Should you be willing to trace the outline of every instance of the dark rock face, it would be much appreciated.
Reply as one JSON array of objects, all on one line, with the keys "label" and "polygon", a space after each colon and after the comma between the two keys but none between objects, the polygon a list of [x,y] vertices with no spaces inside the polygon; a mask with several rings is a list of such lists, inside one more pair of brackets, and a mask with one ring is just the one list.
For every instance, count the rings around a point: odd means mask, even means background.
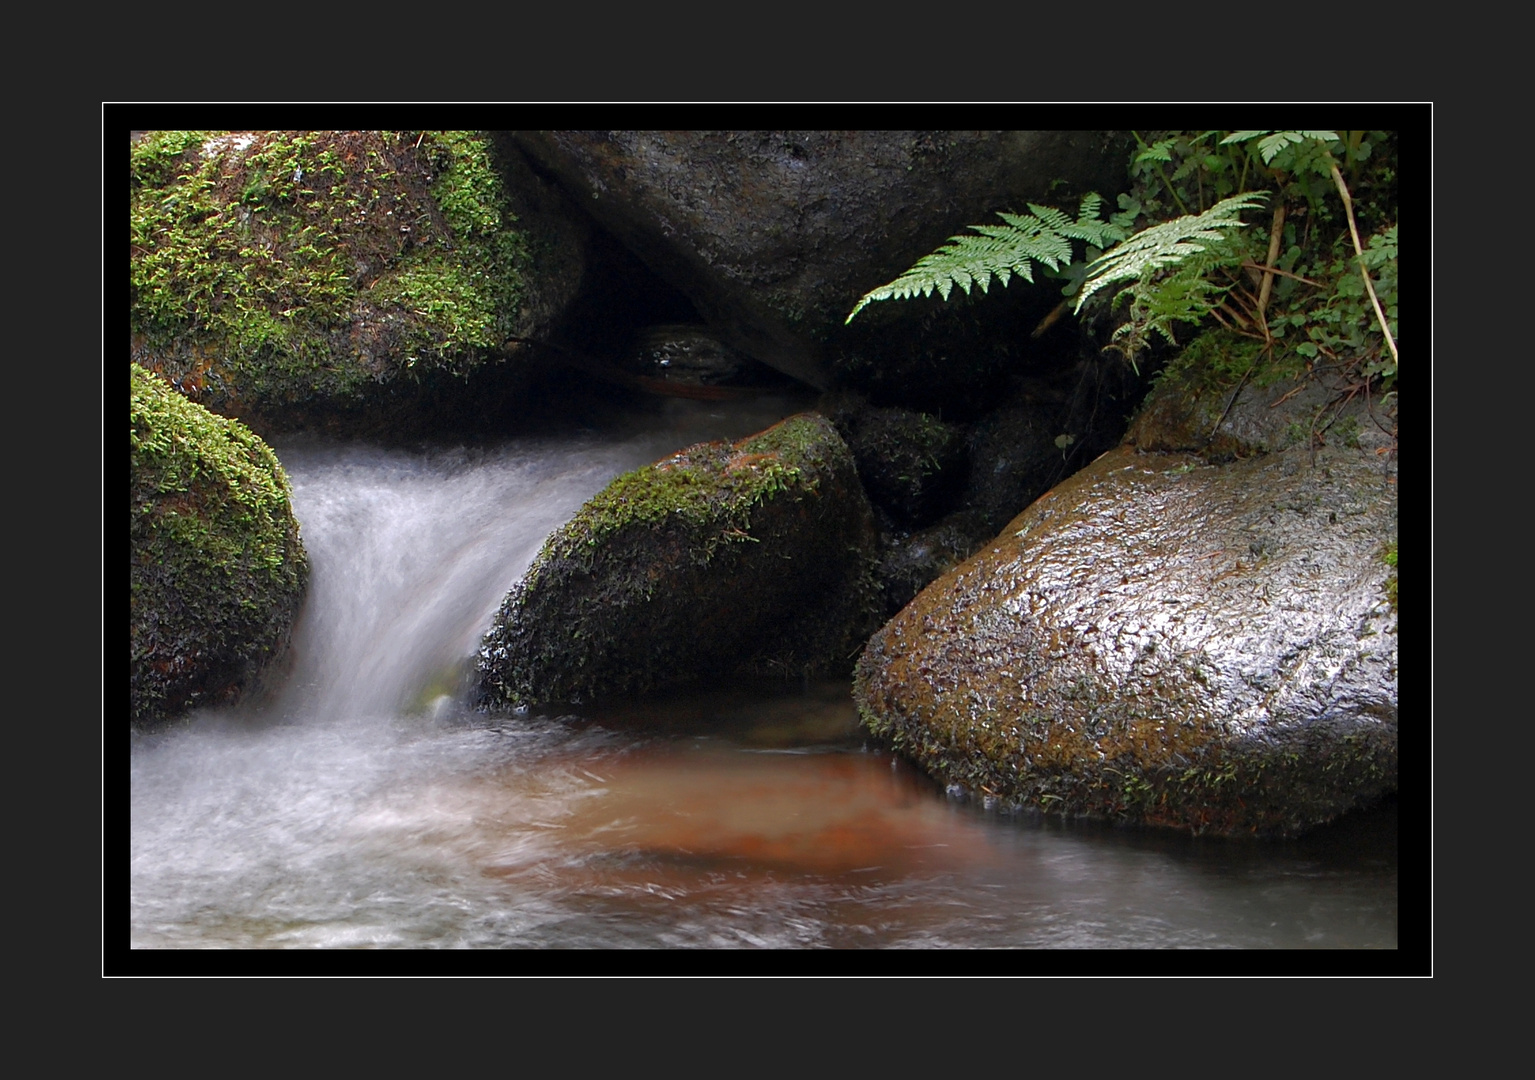
[{"label": "dark rock face", "polygon": [[964,508],[980,515],[993,534],[1066,474],[1066,456],[1055,441],[1061,435],[1055,409],[1016,403],[997,410],[977,424],[969,437],[971,468],[963,499]]},{"label": "dark rock face", "polygon": [[929,525],[949,507],[962,484],[967,463],[964,429],[927,414],[903,409],[871,407],[858,396],[840,393],[826,396],[822,403],[852,452],[861,479],[872,503],[900,528]]},{"label": "dark rock face", "polygon": [[214,415],[174,391],[163,378],[131,364],[131,720],[135,725],[170,719],[194,707],[229,703],[256,684],[265,669],[284,652],[308,581],[308,563],[291,509],[288,481],[272,450],[241,424]]},{"label": "dark rock face", "polygon": [[996,530],[987,528],[985,519],[973,511],[960,511],[927,528],[908,534],[896,534],[883,538],[878,574],[885,598],[887,615],[893,615],[908,604],[930,583],[970,557]]},{"label": "dark rock face", "polygon": [[738,443],[704,443],[617,479],[548,540],[523,580],[510,593],[480,649],[479,666],[482,702],[488,706],[560,701],[579,702],[622,693],[644,693],[712,678],[848,670],[852,656],[879,619],[872,515],[845,445],[827,419],[803,413]]},{"label": "dark rock face", "polygon": [[864,721],[944,782],[1031,808],[1222,833],[1292,835],[1395,790],[1397,780],[1397,623],[1384,553],[1397,539],[1395,468],[1388,457],[1342,447],[1292,450],[1214,467],[1188,454],[1141,454],[1127,447],[1107,454],[1039,499],[973,558],[934,583],[872,638],[857,668],[855,692]]},{"label": "dark rock face", "polygon": [[[963,227],[1030,201],[1067,204],[1089,189],[1111,196],[1123,186],[1130,136],[1126,132],[871,131],[518,131],[511,135],[533,160],[556,177],[602,226],[617,236],[660,276],[688,295],[714,332],[735,349],[822,389],[831,385],[833,354],[860,335],[842,324],[860,295],[900,274]],[[859,321],[917,326],[921,304],[908,311],[881,313]],[[886,339],[890,327],[881,325],[871,340]]]},{"label": "dark rock face", "polygon": [[746,387],[789,384],[790,380],[778,372],[726,346],[704,327],[696,324],[661,324],[642,328],[635,333],[627,361],[628,368],[642,378],[659,381],[673,387],[700,386]]}]

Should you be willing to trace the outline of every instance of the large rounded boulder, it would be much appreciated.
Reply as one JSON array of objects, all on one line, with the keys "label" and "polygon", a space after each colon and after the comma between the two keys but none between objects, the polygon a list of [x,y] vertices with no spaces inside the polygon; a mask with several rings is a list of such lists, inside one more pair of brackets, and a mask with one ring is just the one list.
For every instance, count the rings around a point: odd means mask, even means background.
[{"label": "large rounded boulder", "polygon": [[901,364],[879,342],[922,337],[924,360],[881,394],[892,399],[929,393],[935,380],[952,371],[961,382],[971,373],[965,363],[925,356],[934,338],[923,319],[939,302],[880,306],[849,328],[843,323],[860,296],[894,278],[966,225],[993,220],[995,210],[1023,210],[1029,201],[1075,207],[1075,197],[1093,189],[1111,195],[1122,186],[1133,137],[1125,131],[899,131],[895,130],[745,131],[517,131],[511,137],[655,273],[686,295],[720,338],[732,348],[823,390],[839,377],[837,363],[848,349],[874,347],[873,374]]},{"label": "large rounded boulder", "polygon": [[396,424],[487,368],[510,361],[509,338],[540,333],[562,314],[581,282],[588,227],[563,209],[563,197],[533,175],[526,162],[478,132],[304,131],[213,132],[148,132],[131,143],[130,323],[133,360],[172,379],[183,393],[223,415],[237,416],[260,431],[317,425],[355,429],[382,415]]},{"label": "large rounded boulder", "polygon": [[648,692],[718,678],[761,676],[797,677],[819,671],[847,671],[860,644],[879,622],[879,598],[873,575],[875,536],[872,514],[847,447],[828,420],[816,414],[800,414],[742,441],[702,443],[616,479],[548,539],[524,577],[507,597],[479,651],[480,696],[486,706],[585,701],[619,694]]},{"label": "large rounded boulder", "polygon": [[163,378],[131,364],[131,720],[136,726],[173,717],[194,707],[229,703],[251,688],[286,647],[307,584],[308,564],[291,507],[288,479],[271,449],[242,424],[214,415],[176,392]]},{"label": "large rounded boulder", "polygon": [[1219,465],[1187,453],[1141,453],[1127,446],[1107,454],[1036,501],[975,556],[932,584],[871,640],[858,666],[854,690],[864,722],[946,784],[1006,805],[1226,834],[1293,835],[1395,790],[1397,781],[1397,628],[1393,568],[1397,531],[1395,469],[1388,457],[1348,447],[1299,448]]}]

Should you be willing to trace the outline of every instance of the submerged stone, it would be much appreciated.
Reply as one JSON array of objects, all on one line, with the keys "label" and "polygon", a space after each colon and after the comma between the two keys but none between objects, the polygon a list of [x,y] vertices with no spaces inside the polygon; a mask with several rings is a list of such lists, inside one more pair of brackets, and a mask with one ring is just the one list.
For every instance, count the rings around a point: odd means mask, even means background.
[{"label": "submerged stone", "polygon": [[875,536],[872,515],[846,446],[826,418],[802,413],[746,440],[700,444],[618,478],[548,539],[523,579],[508,595],[478,653],[481,701],[488,706],[591,700],[617,694],[641,693],[719,678],[847,671],[859,644],[878,623],[879,600],[873,574]]},{"label": "submerged stone", "polygon": [[1397,618],[1387,591],[1391,569],[1381,555],[1397,534],[1395,467],[1374,454],[1296,450],[1214,467],[1189,454],[1142,454],[1124,447],[1103,457],[1035,502],[975,556],[930,586],[872,638],[857,668],[855,692],[863,722],[946,784],[1039,810],[1231,834],[1293,835],[1395,790],[1397,781]]}]

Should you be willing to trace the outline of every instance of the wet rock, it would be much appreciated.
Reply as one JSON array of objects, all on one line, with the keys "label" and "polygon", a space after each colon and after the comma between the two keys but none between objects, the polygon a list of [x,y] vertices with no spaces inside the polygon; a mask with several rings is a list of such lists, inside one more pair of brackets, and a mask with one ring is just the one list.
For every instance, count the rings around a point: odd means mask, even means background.
[{"label": "wet rock", "polygon": [[1213,462],[1295,447],[1334,445],[1370,451],[1387,451],[1396,445],[1396,408],[1394,395],[1382,401],[1378,392],[1329,368],[1309,372],[1294,360],[1290,371],[1259,364],[1259,345],[1249,340],[1212,332],[1201,337],[1170,366],[1143,402],[1125,438],[1127,442],[1147,451],[1192,451]]},{"label": "wet rock", "polygon": [[131,566],[130,570],[131,720],[136,725],[167,720],[198,706],[227,704],[256,686],[262,674],[284,651],[308,581],[308,563],[291,508],[288,481],[272,450],[240,423],[217,416],[180,395],[163,379],[135,364],[131,366]]},{"label": "wet rock", "polygon": [[1040,810],[1230,834],[1293,835],[1395,790],[1397,780],[1397,619],[1387,592],[1391,571],[1382,556],[1397,536],[1395,467],[1386,457],[1343,447],[1303,448],[1213,466],[1189,454],[1143,454],[1127,447],[1109,453],[1041,498],[969,560],[930,586],[872,638],[856,669],[855,693],[864,722],[944,783]]},{"label": "wet rock", "polygon": [[583,701],[739,676],[774,675],[797,678],[816,672],[847,671],[860,643],[881,615],[874,577],[874,528],[870,508],[857,479],[851,455],[831,424],[817,414],[800,414],[746,440],[699,444],[615,480],[547,541],[524,578],[509,594],[479,652],[481,699],[486,706]]},{"label": "wet rock", "polygon": [[993,533],[1066,475],[1068,458],[1055,405],[1016,401],[991,413],[975,425],[968,438],[971,467],[961,503],[963,508],[982,516]]},{"label": "wet rock", "polygon": [[861,295],[892,279],[969,224],[989,220],[995,210],[1020,209],[1029,201],[1068,204],[1090,188],[1110,196],[1122,187],[1131,138],[1127,131],[868,131],[517,131],[512,136],[525,151],[660,276],[687,295],[712,329],[734,348],[822,390],[831,384],[833,358],[851,342],[889,340],[889,324],[918,329],[926,305],[875,305],[905,310],[869,314],[867,330],[842,325]]},{"label": "wet rock", "polygon": [[415,412],[489,369],[518,364],[507,338],[540,334],[563,313],[581,282],[589,224],[570,211],[561,192],[535,175],[518,153],[501,162],[487,136],[472,132],[288,132],[153,132],[131,143],[131,321],[133,360],[168,377],[191,399],[266,432],[313,426],[353,430],[382,415],[389,424],[410,423]]},{"label": "wet rock", "polygon": [[898,534],[882,539],[880,561],[877,572],[885,599],[887,615],[893,615],[908,604],[927,585],[965,560],[995,534],[983,516],[973,511],[962,511],[951,515],[934,525],[910,534]]},{"label": "wet rock", "polygon": [[630,353],[629,369],[639,376],[672,384],[742,387],[789,383],[781,374],[755,361],[724,344],[704,326],[689,324],[663,324],[643,328],[635,334]]},{"label": "wet rock", "polygon": [[967,461],[964,430],[928,414],[903,409],[871,407],[859,396],[842,393],[827,396],[830,417],[848,444],[871,502],[901,528],[921,527],[933,522],[952,504],[962,484]]}]

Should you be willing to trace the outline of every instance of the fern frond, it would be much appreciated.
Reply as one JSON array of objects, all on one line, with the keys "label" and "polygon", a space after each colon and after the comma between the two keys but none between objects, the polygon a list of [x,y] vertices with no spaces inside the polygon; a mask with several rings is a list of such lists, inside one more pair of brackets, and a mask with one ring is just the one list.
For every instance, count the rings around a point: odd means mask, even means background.
[{"label": "fern frond", "polygon": [[936,290],[946,301],[957,284],[967,295],[976,284],[986,293],[994,275],[1005,287],[1015,274],[1032,284],[1034,262],[1055,271],[1072,260],[1071,240],[1080,239],[1099,247],[1123,238],[1125,232],[1120,226],[1096,220],[1102,201],[1095,193],[1083,198],[1076,221],[1057,209],[1029,204],[1029,214],[998,213],[1004,224],[970,225],[973,234],[956,235],[896,279],[865,294],[847,316],[847,324],[871,301],[929,296]]},{"label": "fern frond", "polygon": [[1176,144],[1176,138],[1164,139],[1144,148],[1135,158],[1136,163],[1147,161],[1161,161],[1170,162],[1172,158],[1172,149]]},{"label": "fern frond", "polygon": [[1221,238],[1225,230],[1244,226],[1238,215],[1243,210],[1253,208],[1260,204],[1268,193],[1261,191],[1247,193],[1222,200],[1200,215],[1187,215],[1143,230],[1106,252],[1090,265],[1074,309],[1078,314],[1087,299],[1101,289],[1116,282],[1139,279],[1144,271],[1177,264]]},{"label": "fern frond", "polygon": [[[1077,219],[1061,229],[1062,235],[1075,239],[1079,239],[1096,248],[1103,249],[1126,238],[1128,233],[1124,227],[1111,220],[1098,220],[1103,199],[1095,193],[1090,193],[1082,198]],[[1031,210],[1039,210],[1031,204]]]},{"label": "fern frond", "polygon": [[1258,145],[1259,154],[1266,165],[1271,164],[1273,160],[1286,146],[1302,142],[1308,139],[1315,139],[1324,143],[1340,141],[1339,137],[1335,131],[1237,131],[1221,140],[1221,145],[1259,140]]},{"label": "fern frond", "polygon": [[1108,348],[1120,352],[1138,374],[1137,354],[1150,347],[1153,332],[1175,346],[1174,326],[1178,324],[1197,324],[1218,307],[1231,286],[1220,286],[1211,281],[1208,275],[1214,263],[1240,257],[1231,253],[1217,254],[1213,249],[1190,257],[1165,276],[1149,274],[1115,297],[1115,306],[1129,298],[1129,319],[1115,330]]}]

